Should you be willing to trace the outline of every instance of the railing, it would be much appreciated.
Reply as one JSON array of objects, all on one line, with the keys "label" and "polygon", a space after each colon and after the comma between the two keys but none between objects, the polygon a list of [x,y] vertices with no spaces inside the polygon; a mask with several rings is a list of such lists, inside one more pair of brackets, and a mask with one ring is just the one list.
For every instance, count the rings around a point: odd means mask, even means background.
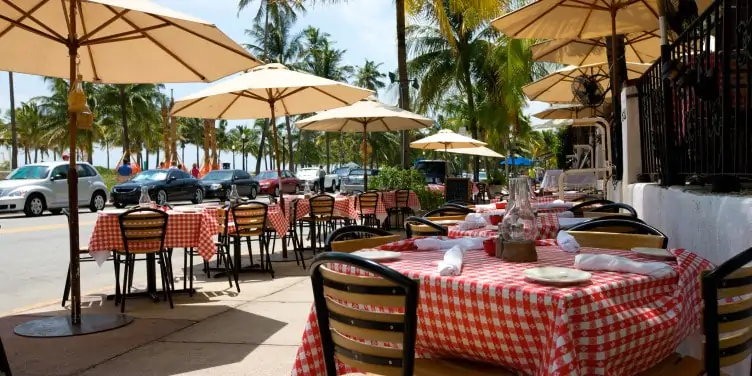
[{"label": "railing", "polygon": [[[750,0],[716,0],[670,47],[670,64],[657,63],[642,77],[639,85],[643,173],[660,176],[664,184],[677,183],[691,175],[712,176],[717,175],[752,176],[752,125],[751,118],[749,61],[752,56],[752,18]],[[671,85],[669,90],[664,90],[663,84]],[[664,73],[670,78],[664,81]]]}]

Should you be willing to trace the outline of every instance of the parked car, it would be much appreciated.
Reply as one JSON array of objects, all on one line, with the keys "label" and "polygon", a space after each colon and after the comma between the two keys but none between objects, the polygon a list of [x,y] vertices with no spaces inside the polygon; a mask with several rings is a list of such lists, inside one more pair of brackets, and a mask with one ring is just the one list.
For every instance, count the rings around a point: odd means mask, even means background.
[{"label": "parked car", "polygon": [[446,175],[446,169],[447,163],[443,160],[419,160],[414,164],[414,169],[424,175],[427,183],[442,183],[443,185],[446,176],[453,177],[453,172],[452,165],[449,163],[449,173]]},{"label": "parked car", "polygon": [[258,181],[252,178],[246,171],[235,169],[236,170],[229,169],[225,170],[217,170],[211,171],[204,176],[201,180],[204,192],[204,198],[216,198],[224,201],[230,191],[232,184],[236,185],[238,193],[241,197],[247,197],[254,200],[260,189]]},{"label": "parked car", "polygon": [[[68,179],[69,162],[56,162],[36,163],[23,166],[11,172],[4,180],[0,181],[0,212],[12,212],[23,211],[26,216],[41,216],[46,209],[55,214],[60,214],[63,208],[68,208]],[[76,169],[79,177],[78,192],[78,205],[87,206],[93,212],[104,209],[107,201],[107,188],[101,177],[94,167],[84,162],[77,164]]]},{"label": "parked car", "polygon": [[278,184],[278,176],[277,171],[271,170],[262,172],[254,178],[260,183],[260,188],[259,192],[272,195],[279,196],[280,192],[285,193],[294,193],[299,192],[303,184],[303,182],[297,178],[290,172],[286,170],[282,170],[282,185],[281,190]]},{"label": "parked car", "polygon": [[111,193],[112,201],[115,207],[121,208],[127,205],[138,204],[142,187],[148,187],[148,191],[151,199],[160,205],[164,205],[171,201],[190,201],[195,204],[201,203],[204,197],[204,193],[201,181],[195,178],[188,173],[178,169],[158,169],[142,171],[129,180],[114,186]]},{"label": "parked car", "polygon": [[[300,183],[304,185],[307,181],[310,189],[317,192],[319,191],[319,186],[318,173],[319,169],[315,167],[308,168],[302,168],[297,171],[296,176],[302,182]],[[327,174],[324,179],[324,189],[330,191],[334,191],[336,187],[336,176],[331,174]]]},{"label": "parked car", "polygon": [[[335,182],[336,188],[337,190],[341,190],[341,184],[344,177],[348,176],[350,172],[354,167],[347,167],[345,166],[346,167],[341,167],[335,168],[332,174],[331,175]],[[327,175],[328,179],[329,175]]]},{"label": "parked car", "polygon": [[[363,192],[366,190],[364,186],[363,178],[364,174],[364,169],[351,169],[348,175],[344,177],[342,181],[341,192],[351,192],[357,190]],[[368,176],[374,176],[378,175],[378,170],[372,169],[367,169]]]}]

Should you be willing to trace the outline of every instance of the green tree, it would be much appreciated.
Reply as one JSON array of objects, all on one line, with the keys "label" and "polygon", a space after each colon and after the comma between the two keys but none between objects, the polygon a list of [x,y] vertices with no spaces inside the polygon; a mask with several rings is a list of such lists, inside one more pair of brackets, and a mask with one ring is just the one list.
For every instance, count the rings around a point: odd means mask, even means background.
[{"label": "green tree", "polygon": [[376,63],[367,59],[366,58],[364,65],[356,68],[357,72],[355,75],[355,79],[354,84],[374,91],[385,88],[385,83],[382,81],[387,75],[379,71],[382,63]]}]

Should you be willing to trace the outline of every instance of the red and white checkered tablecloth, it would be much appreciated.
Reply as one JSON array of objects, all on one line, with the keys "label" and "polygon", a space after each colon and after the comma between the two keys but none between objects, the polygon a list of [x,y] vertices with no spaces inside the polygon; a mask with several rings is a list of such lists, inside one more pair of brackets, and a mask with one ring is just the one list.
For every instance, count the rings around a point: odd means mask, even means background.
[{"label": "red and white checkered tablecloth", "polygon": [[[532,203],[532,208],[539,213],[558,213],[563,212],[567,210],[574,205],[571,203],[565,202],[564,204],[558,205],[550,203]],[[490,215],[504,215],[506,210],[504,209],[496,209],[495,204],[488,204],[486,205],[476,205],[474,210],[478,213],[484,213]]]},{"label": "red and white checkered tablecloth", "polygon": [[[385,192],[380,192],[380,198],[377,205],[375,214],[378,220],[383,222],[387,218],[389,209],[396,207],[396,191],[387,191]],[[349,205],[352,211],[351,214],[351,218],[355,219],[360,217],[361,211],[357,204],[357,196],[348,196]],[[408,197],[408,207],[415,211],[421,210],[421,205],[416,193],[411,191]],[[367,209],[362,213],[367,214],[373,214],[373,209]]]},{"label": "red and white checkered tablecloth", "polygon": [[[462,358],[502,365],[532,375],[631,375],[645,370],[672,353],[680,342],[699,327],[700,309],[699,276],[701,271],[711,266],[707,261],[682,249],[672,250],[678,261],[669,263],[678,274],[658,278],[628,273],[594,272],[591,283],[572,287],[551,287],[527,281],[522,274],[526,268],[542,266],[572,267],[575,255],[550,247],[538,247],[538,261],[534,263],[509,263],[486,255],[482,250],[466,252],[462,274],[457,277],[442,277],[438,275],[436,263],[444,257],[441,251],[408,251],[398,260],[385,264],[420,281],[421,295],[418,310],[418,329],[416,352],[424,356]],[[326,375],[315,311],[312,307],[291,375]],[[612,254],[640,261],[654,261],[641,258],[629,251],[582,249],[583,252]],[[357,371],[339,363],[339,374]],[[353,268],[336,265],[339,271],[358,274]]]},{"label": "red and white checkered tablecloth", "polygon": [[[335,195],[333,215],[346,217],[354,219],[358,218],[355,209],[348,198],[349,197],[342,196],[336,197]],[[289,213],[293,213],[292,206],[292,201],[297,198],[300,199],[297,206],[296,220],[297,220],[309,215],[310,211],[310,202],[303,196],[285,196],[285,203]]]},{"label": "red and white checkered tablecloth", "polygon": [[[559,230],[559,225],[558,216],[555,214],[540,214],[535,218],[537,219],[536,224],[538,228],[538,232],[537,239],[551,239],[555,238]],[[497,230],[484,229],[470,230],[460,231],[457,225],[448,227],[448,235],[454,237],[495,237],[499,235]]]},{"label": "red and white checkered tablecloth", "polygon": [[[168,211],[168,221],[164,244],[166,248],[194,248],[206,260],[211,259],[216,253],[213,237],[216,232],[217,221],[211,214],[206,212],[186,212]],[[115,250],[125,250],[117,214],[113,213],[99,212],[88,246],[90,254],[97,260],[101,259],[102,254]]]},{"label": "red and white checkered tablecloth", "polygon": [[[271,226],[277,233],[279,237],[284,237],[289,228],[289,226],[286,215],[281,212],[279,205],[273,204],[268,206],[267,217],[267,224]],[[210,214],[214,222],[215,233],[216,232],[217,226],[218,210],[227,210],[221,206],[199,206],[205,211]],[[229,226],[228,231],[234,231],[234,223],[231,215],[228,224]]]}]

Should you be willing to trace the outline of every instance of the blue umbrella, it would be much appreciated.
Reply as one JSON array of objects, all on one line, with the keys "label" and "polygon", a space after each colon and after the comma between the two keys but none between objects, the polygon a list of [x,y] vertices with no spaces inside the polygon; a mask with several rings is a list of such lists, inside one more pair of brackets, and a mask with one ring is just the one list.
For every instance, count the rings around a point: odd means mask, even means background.
[{"label": "blue umbrella", "polygon": [[[533,161],[529,159],[522,157],[515,156],[511,158],[510,163],[511,166],[531,166],[533,165]],[[500,165],[505,165],[506,163],[506,159],[501,161]]]}]

